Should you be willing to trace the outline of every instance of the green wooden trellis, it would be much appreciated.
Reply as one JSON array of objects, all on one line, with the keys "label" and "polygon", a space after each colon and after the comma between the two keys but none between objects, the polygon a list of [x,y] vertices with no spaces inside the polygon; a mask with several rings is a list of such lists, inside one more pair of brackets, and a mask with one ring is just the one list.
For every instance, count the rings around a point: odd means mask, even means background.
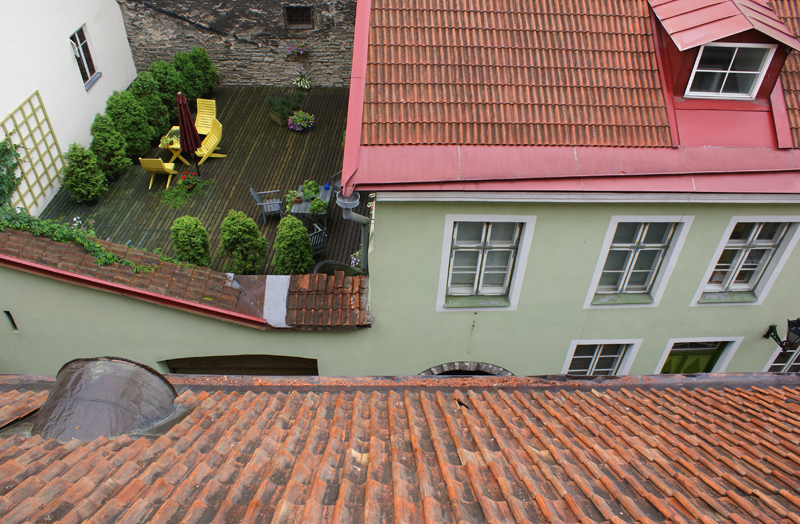
[{"label": "green wooden trellis", "polygon": [[12,201],[14,207],[23,207],[29,211],[44,203],[45,192],[55,185],[55,181],[60,179],[60,172],[64,165],[62,154],[39,93],[38,89],[24,102],[7,116],[2,122],[3,133],[15,144],[23,146],[17,150],[20,155],[19,164],[23,178],[19,188]]}]

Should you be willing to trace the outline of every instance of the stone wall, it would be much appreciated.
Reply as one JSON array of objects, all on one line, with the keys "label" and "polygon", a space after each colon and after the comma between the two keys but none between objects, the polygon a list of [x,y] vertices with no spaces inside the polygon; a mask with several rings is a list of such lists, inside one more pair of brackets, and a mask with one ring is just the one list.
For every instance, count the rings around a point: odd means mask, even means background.
[{"label": "stone wall", "polygon": [[[154,60],[171,60],[172,54],[199,46],[205,48],[220,73],[220,83],[224,85],[287,85],[299,68],[309,74],[313,86],[349,86],[356,0],[301,0],[291,5],[313,6],[314,30],[286,30],[283,7],[279,0],[117,0],[120,6],[135,64],[139,71],[146,70]],[[287,54],[288,44],[294,40],[304,40],[311,45],[311,52],[300,57]]]}]

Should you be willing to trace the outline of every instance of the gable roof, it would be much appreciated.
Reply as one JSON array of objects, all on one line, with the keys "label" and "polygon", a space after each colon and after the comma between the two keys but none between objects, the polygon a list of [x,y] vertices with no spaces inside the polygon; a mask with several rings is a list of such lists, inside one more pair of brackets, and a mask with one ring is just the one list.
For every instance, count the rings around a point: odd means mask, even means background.
[{"label": "gable roof", "polygon": [[[304,299],[299,309],[297,297],[298,287],[294,286],[295,299],[292,303],[291,319],[287,319],[287,297],[290,285],[290,277],[277,277],[274,284],[267,275],[238,275],[222,273],[189,264],[178,264],[162,261],[157,254],[99,240],[95,241],[114,255],[150,269],[136,272],[133,267],[119,264],[98,266],[95,258],[78,245],[60,242],[7,228],[0,235],[0,266],[6,266],[163,305],[262,329],[295,328],[306,330],[349,330],[370,325],[372,320],[367,314],[366,291],[369,277],[344,278],[343,272],[340,276],[307,275],[319,280],[323,289],[312,288],[307,306]],[[266,293],[277,293],[283,303],[266,300]],[[327,323],[315,322],[316,316],[324,317]],[[304,298],[308,288],[298,291]],[[344,290],[345,279],[348,285]]]},{"label": "gable roof", "polygon": [[796,50],[800,50],[800,43],[789,28],[782,22],[770,5],[769,0],[701,0],[697,1],[675,0],[648,0],[658,18],[677,46],[681,51],[754,29]]},{"label": "gable roof", "polygon": [[425,0],[411,3],[401,0],[372,0],[361,141],[362,145],[403,145],[426,144],[671,147],[669,125],[653,45],[647,3],[635,0],[603,1],[567,0],[556,2],[525,2],[518,0],[483,0],[467,4],[454,0]]},{"label": "gable roof", "polygon": [[175,403],[192,408],[188,416],[160,437],[57,441],[21,434],[0,434],[0,518],[5,522],[347,522],[470,522],[705,522],[797,522],[800,517],[800,459],[795,450],[800,441],[800,387],[796,376],[755,375],[621,379],[586,385],[529,378],[385,379],[319,379],[314,381],[235,377],[225,390],[212,390],[184,377],[169,376],[182,392]]}]

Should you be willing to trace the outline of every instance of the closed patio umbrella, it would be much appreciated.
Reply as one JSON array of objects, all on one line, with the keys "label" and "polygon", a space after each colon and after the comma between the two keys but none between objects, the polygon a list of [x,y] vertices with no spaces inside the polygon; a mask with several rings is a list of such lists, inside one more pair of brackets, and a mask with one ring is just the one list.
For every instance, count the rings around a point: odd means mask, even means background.
[{"label": "closed patio umbrella", "polygon": [[192,119],[188,103],[184,95],[180,91],[177,94],[177,102],[179,118],[180,140],[180,145],[182,150],[190,153],[195,158],[196,168],[199,176],[200,172],[195,155],[196,150],[200,147],[201,143],[199,135]]}]

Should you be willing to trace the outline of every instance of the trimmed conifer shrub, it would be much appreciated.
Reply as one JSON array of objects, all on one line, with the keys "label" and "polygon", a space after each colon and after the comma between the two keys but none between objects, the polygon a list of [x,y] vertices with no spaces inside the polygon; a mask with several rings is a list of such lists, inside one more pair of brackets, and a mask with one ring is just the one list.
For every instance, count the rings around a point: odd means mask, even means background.
[{"label": "trimmed conifer shrub", "polygon": [[152,73],[145,71],[141,71],[131,85],[130,90],[138,99],[146,113],[149,125],[153,128],[153,135],[151,139],[157,138],[163,135],[169,128],[169,110],[162,100],[159,86]]},{"label": "trimmed conifer shrub", "polygon": [[91,128],[93,139],[90,145],[90,149],[96,156],[98,166],[108,180],[114,180],[132,165],[131,159],[126,156],[126,147],[125,140],[121,133],[117,131],[109,116],[97,113]]},{"label": "trimmed conifer shrub", "polygon": [[171,236],[177,259],[181,261],[205,267],[210,263],[210,245],[208,233],[198,218],[190,216],[184,216],[176,219],[171,228]]},{"label": "trimmed conifer shrub", "polygon": [[182,75],[178,72],[173,64],[165,61],[156,61],[151,64],[148,70],[153,76],[155,81],[159,84],[159,93],[162,100],[168,110],[169,119],[173,121],[177,119],[177,107],[176,96],[178,91],[180,91],[184,82]]},{"label": "trimmed conifer shrub", "polygon": [[194,104],[196,99],[210,92],[216,85],[218,77],[217,71],[205,49],[200,47],[195,47],[189,52],[180,52],[173,55],[174,64],[176,69],[183,78],[183,82],[180,89],[186,97],[190,105]]},{"label": "trimmed conifer shrub", "polygon": [[131,157],[144,156],[148,153],[154,132],[148,121],[147,114],[138,99],[129,91],[115,92],[107,99],[106,114],[111,120],[116,128],[124,137],[126,144],[126,154]]},{"label": "trimmed conifer shrub", "polygon": [[65,156],[65,166],[62,171],[62,183],[69,191],[71,196],[77,203],[96,202],[108,189],[105,176],[98,166],[95,153],[73,142]]},{"label": "trimmed conifer shrub", "polygon": [[304,274],[311,270],[314,264],[310,236],[302,222],[294,216],[287,215],[279,223],[275,240],[273,264],[277,273],[283,275]]},{"label": "trimmed conifer shrub", "polygon": [[240,274],[255,274],[261,267],[265,259],[268,246],[267,240],[263,238],[255,222],[243,213],[235,210],[230,210],[228,215],[223,221],[221,227],[221,246],[219,254],[229,257],[229,261],[225,266],[225,271]]}]

